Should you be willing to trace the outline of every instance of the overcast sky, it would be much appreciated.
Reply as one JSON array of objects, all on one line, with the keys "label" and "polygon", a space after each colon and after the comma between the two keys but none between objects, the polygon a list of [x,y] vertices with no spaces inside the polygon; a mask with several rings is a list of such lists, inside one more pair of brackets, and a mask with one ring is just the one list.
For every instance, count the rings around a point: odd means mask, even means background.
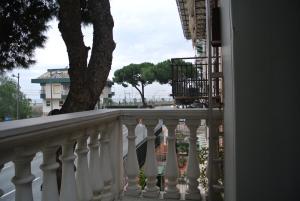
[{"label": "overcast sky", "polygon": [[[111,11],[115,22],[114,31],[114,39],[116,43],[116,48],[113,54],[113,59],[112,68],[109,77],[111,79],[115,70],[131,63],[151,62],[155,63],[175,57],[183,57],[194,56],[194,52],[191,42],[186,40],[183,35],[178,12],[175,0],[111,0]],[[65,45],[57,28],[57,21],[55,19],[49,23],[50,27],[47,33],[48,39],[43,49],[37,49],[35,56],[37,63],[28,70],[16,69],[12,73],[20,73],[20,80],[21,90],[30,98],[35,99],[39,99],[39,92],[40,88],[39,84],[32,84],[30,79],[36,78],[51,68],[63,68],[68,66],[68,59]],[[146,97],[151,98],[167,98],[171,92],[171,87],[167,85],[162,86],[158,84],[154,84],[146,87]],[[134,97],[139,98],[138,94],[135,89],[130,87],[124,88],[115,84],[112,89],[116,92],[115,98]],[[93,31],[91,27],[84,27],[84,38],[86,45],[91,46],[92,40],[92,33]]]}]

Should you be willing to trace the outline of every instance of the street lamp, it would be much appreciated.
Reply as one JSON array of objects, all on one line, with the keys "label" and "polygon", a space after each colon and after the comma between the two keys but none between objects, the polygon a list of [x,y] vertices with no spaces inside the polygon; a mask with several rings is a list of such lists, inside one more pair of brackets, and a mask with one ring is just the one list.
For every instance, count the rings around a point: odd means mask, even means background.
[{"label": "street lamp", "polygon": [[16,75],[12,74],[12,78],[13,77],[17,78],[18,82],[17,80],[17,117],[16,117],[18,121],[19,117],[19,94],[20,90],[19,79],[20,78],[19,73]]}]

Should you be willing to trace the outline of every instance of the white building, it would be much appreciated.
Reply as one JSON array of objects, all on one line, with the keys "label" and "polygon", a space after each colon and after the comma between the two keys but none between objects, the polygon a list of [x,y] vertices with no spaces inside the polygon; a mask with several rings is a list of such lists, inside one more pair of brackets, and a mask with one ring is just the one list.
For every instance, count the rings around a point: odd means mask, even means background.
[{"label": "white building", "polygon": [[[51,110],[56,109],[60,109],[64,102],[69,92],[70,86],[70,79],[68,74],[68,70],[67,68],[63,68],[61,69],[48,69],[46,73],[43,74],[37,78],[30,81],[33,83],[39,83],[41,86],[40,97],[43,101],[43,115],[47,115]],[[107,99],[111,98],[114,94],[111,90],[111,86],[114,85],[112,81],[108,80],[99,98],[99,102],[101,106],[105,101]]]}]

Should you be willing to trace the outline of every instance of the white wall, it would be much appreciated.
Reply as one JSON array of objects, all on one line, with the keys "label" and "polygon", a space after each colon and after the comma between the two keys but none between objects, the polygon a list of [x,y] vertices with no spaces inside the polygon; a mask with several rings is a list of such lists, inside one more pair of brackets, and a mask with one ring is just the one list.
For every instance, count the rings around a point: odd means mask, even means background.
[{"label": "white wall", "polygon": [[104,100],[104,98],[108,98],[108,95],[111,94],[111,87],[109,87],[105,86],[103,89],[101,94],[100,95],[100,104],[103,104]]},{"label": "white wall", "polygon": [[[62,100],[62,95],[67,95],[69,91],[64,89],[62,84],[58,83],[53,83],[52,86],[52,97],[53,109],[59,109],[62,107],[60,106],[59,105],[59,101]],[[46,95],[46,99],[47,100],[43,99],[43,114],[46,115],[51,111],[51,105],[49,106],[46,105],[46,101],[51,101],[51,84],[47,84],[41,88],[44,90]],[[111,92],[111,88],[106,86],[105,86],[100,96],[101,103],[103,103],[103,98],[108,98],[108,94],[112,93]]]},{"label": "white wall", "polygon": [[[54,99],[61,99],[61,93],[63,89],[62,85],[59,83],[53,83],[52,86],[52,98]],[[50,99],[51,97],[51,84],[46,84],[44,88],[45,90],[47,100],[48,99]]]},{"label": "white wall", "polygon": [[[50,101],[48,98],[46,101],[44,98],[43,103],[43,115],[48,115],[48,114],[51,110],[51,102],[50,102],[50,106],[47,106],[46,102],[47,100]],[[52,101],[53,105],[53,109],[59,109],[62,107],[60,106],[59,105],[59,101],[61,100],[57,99],[53,99]]]},{"label": "white wall", "polygon": [[300,133],[298,127],[299,122],[300,100],[299,72],[300,18],[300,2],[295,0],[287,1],[267,0],[263,1],[259,0],[246,1],[234,0],[222,0],[222,9],[223,25],[222,29],[225,91],[225,200],[232,201],[299,200],[299,164],[298,160],[300,151],[297,137]]}]

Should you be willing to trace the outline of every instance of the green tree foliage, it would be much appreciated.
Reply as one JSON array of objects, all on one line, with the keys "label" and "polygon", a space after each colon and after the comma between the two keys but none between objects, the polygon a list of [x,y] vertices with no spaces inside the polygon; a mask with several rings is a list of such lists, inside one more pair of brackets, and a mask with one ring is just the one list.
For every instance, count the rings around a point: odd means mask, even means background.
[{"label": "green tree foliage", "polygon": [[[42,47],[46,39],[45,33],[47,29],[47,22],[55,15],[59,22],[58,27],[67,49],[69,60],[70,91],[59,113],[67,113],[94,109],[94,108],[105,85],[111,67],[112,59],[112,53],[115,47],[113,39],[113,30],[114,22],[110,10],[110,0],[24,0],[0,0],[0,74],[6,71],[18,67],[27,68],[35,62],[34,57],[34,50],[38,47]],[[93,43],[92,47],[87,47],[84,42],[84,37],[82,31],[82,24],[91,24],[93,28]]]},{"label": "green tree foliage", "polygon": [[[45,34],[48,28],[47,22],[53,18],[53,16],[57,16],[58,10],[58,0],[21,0],[1,0],[0,3],[0,72],[18,67],[28,68],[31,65],[35,63],[34,56],[34,50],[38,47],[43,47],[46,38]],[[91,23],[91,19],[88,13],[87,4],[89,0],[80,0],[80,9],[82,22],[85,24]]]},{"label": "green tree foliage", "polygon": [[141,97],[143,104],[144,107],[146,107],[145,96],[144,90],[145,86],[154,82],[155,81],[154,64],[146,62],[145,63],[137,64],[132,64],[125,66],[121,69],[115,71],[113,81],[125,87],[128,87],[128,84],[131,84],[139,93]]},{"label": "green tree foliage", "polygon": [[192,63],[186,62],[180,59],[176,60],[167,60],[160,62],[155,65],[151,63],[146,62],[139,64],[132,64],[125,66],[121,69],[115,71],[113,81],[127,88],[129,83],[138,91],[141,96],[144,108],[146,105],[144,95],[144,87],[149,84],[152,84],[155,80],[161,84],[171,84],[172,78],[173,78],[172,71],[172,65],[181,66],[183,67],[178,69],[178,75],[183,75],[181,76],[187,78],[191,78],[196,75],[195,71],[196,69]]},{"label": "green tree foliage", "polygon": [[143,191],[146,185],[146,178],[145,173],[143,169],[140,169],[139,176],[139,184],[141,187]]},{"label": "green tree foliage", "polygon": [[[12,79],[8,77],[2,76],[0,76],[0,121],[2,121],[6,115],[7,116],[16,119],[17,109],[17,95],[18,91],[16,82]],[[26,118],[31,115],[31,109],[29,100],[28,100],[22,92],[20,92],[19,97],[19,111],[20,119],[25,118]]]},{"label": "green tree foliage", "polygon": [[207,171],[208,155],[208,148],[206,147],[201,147],[201,150],[200,148],[198,157],[199,155],[200,172],[200,179],[199,177],[200,183],[206,192],[208,189],[208,184]]},{"label": "green tree foliage", "polygon": [[166,60],[155,65],[154,72],[155,76],[155,80],[161,84],[171,84],[172,78],[173,78],[172,71],[172,65],[179,67],[178,70],[177,75],[181,75],[182,77],[191,78],[195,75],[195,70],[196,70],[192,63],[188,62],[186,62],[180,59],[175,59],[177,60]]},{"label": "green tree foliage", "polygon": [[155,73],[155,77],[158,82],[162,84],[167,84],[171,82],[172,78],[172,69],[171,60],[166,60],[164,61],[159,63],[155,65],[154,71]]},{"label": "green tree foliage", "polygon": [[27,68],[36,61],[33,59],[35,48],[42,47],[46,39],[45,32],[48,29],[46,24],[56,12],[56,0],[33,0],[1,0],[0,3],[0,73],[6,70],[10,70],[16,67],[22,67]]}]

